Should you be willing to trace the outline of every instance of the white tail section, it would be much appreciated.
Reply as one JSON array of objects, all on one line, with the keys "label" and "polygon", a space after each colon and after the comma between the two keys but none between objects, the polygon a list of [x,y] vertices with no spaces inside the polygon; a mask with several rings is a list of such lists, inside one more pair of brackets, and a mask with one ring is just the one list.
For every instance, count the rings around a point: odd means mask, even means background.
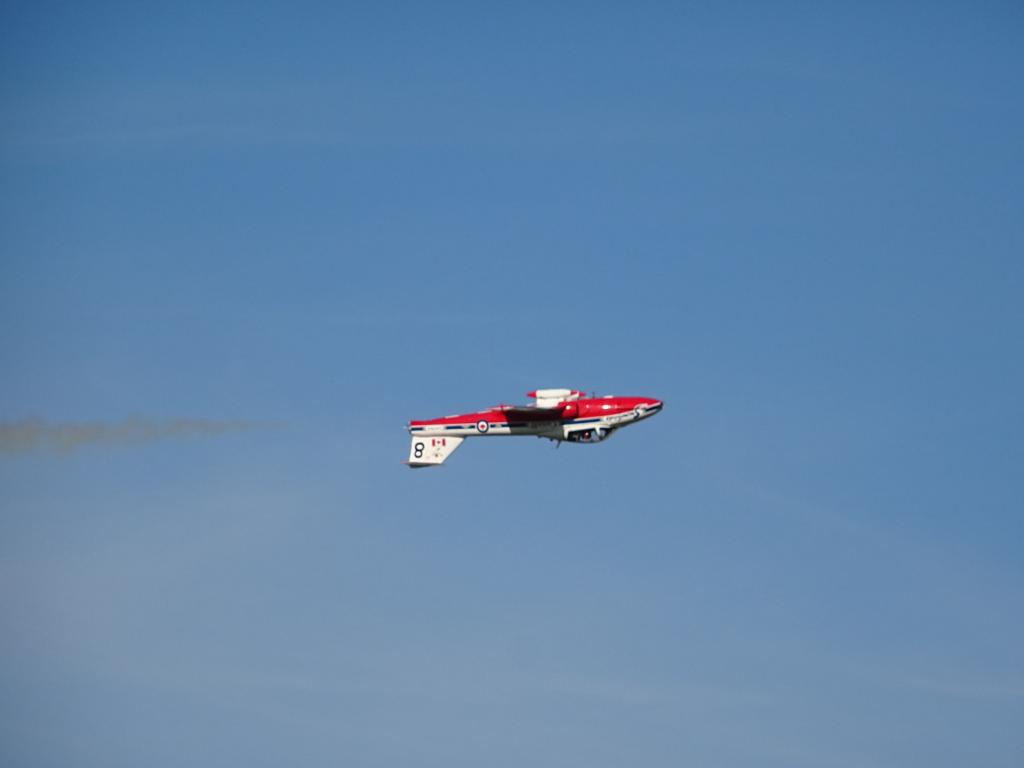
[{"label": "white tail section", "polygon": [[410,452],[407,464],[411,467],[440,466],[459,446],[465,438],[459,437],[434,437],[414,435],[411,440]]}]

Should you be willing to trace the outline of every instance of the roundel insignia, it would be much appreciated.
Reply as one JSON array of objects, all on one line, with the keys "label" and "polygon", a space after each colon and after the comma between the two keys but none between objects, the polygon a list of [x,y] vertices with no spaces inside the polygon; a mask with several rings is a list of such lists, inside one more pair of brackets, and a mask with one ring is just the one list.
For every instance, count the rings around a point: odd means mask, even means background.
[{"label": "roundel insignia", "polygon": [[476,425],[477,430],[481,433],[486,433],[489,429],[489,423],[484,420],[479,420]]}]

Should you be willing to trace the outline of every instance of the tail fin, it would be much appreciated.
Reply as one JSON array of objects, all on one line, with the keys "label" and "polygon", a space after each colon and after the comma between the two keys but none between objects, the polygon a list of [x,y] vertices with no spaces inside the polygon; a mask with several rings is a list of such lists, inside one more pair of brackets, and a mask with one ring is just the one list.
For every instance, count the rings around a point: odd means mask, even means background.
[{"label": "tail fin", "polygon": [[411,467],[440,466],[459,446],[465,438],[459,437],[427,437],[412,435],[409,458],[406,463]]}]

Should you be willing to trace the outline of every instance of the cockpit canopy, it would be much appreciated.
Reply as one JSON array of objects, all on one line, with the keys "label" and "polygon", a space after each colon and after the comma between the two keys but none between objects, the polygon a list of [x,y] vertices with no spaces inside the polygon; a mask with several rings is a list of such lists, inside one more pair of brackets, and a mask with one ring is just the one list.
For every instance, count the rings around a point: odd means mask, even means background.
[{"label": "cockpit canopy", "polygon": [[595,427],[587,426],[578,428],[568,432],[565,437],[565,441],[577,443],[596,443],[608,438],[612,434],[613,430],[607,427]]}]

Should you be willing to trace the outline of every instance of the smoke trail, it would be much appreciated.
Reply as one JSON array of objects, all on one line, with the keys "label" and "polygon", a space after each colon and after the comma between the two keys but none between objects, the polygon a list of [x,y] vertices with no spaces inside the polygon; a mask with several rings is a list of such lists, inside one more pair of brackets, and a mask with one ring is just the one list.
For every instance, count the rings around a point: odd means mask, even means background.
[{"label": "smoke trail", "polygon": [[0,423],[0,455],[18,455],[39,451],[67,455],[86,445],[97,444],[119,445],[148,443],[167,439],[197,437],[273,428],[271,423],[242,420],[218,421],[214,420],[182,418],[158,422],[135,417],[119,423],[88,422],[52,424],[39,420]]}]

